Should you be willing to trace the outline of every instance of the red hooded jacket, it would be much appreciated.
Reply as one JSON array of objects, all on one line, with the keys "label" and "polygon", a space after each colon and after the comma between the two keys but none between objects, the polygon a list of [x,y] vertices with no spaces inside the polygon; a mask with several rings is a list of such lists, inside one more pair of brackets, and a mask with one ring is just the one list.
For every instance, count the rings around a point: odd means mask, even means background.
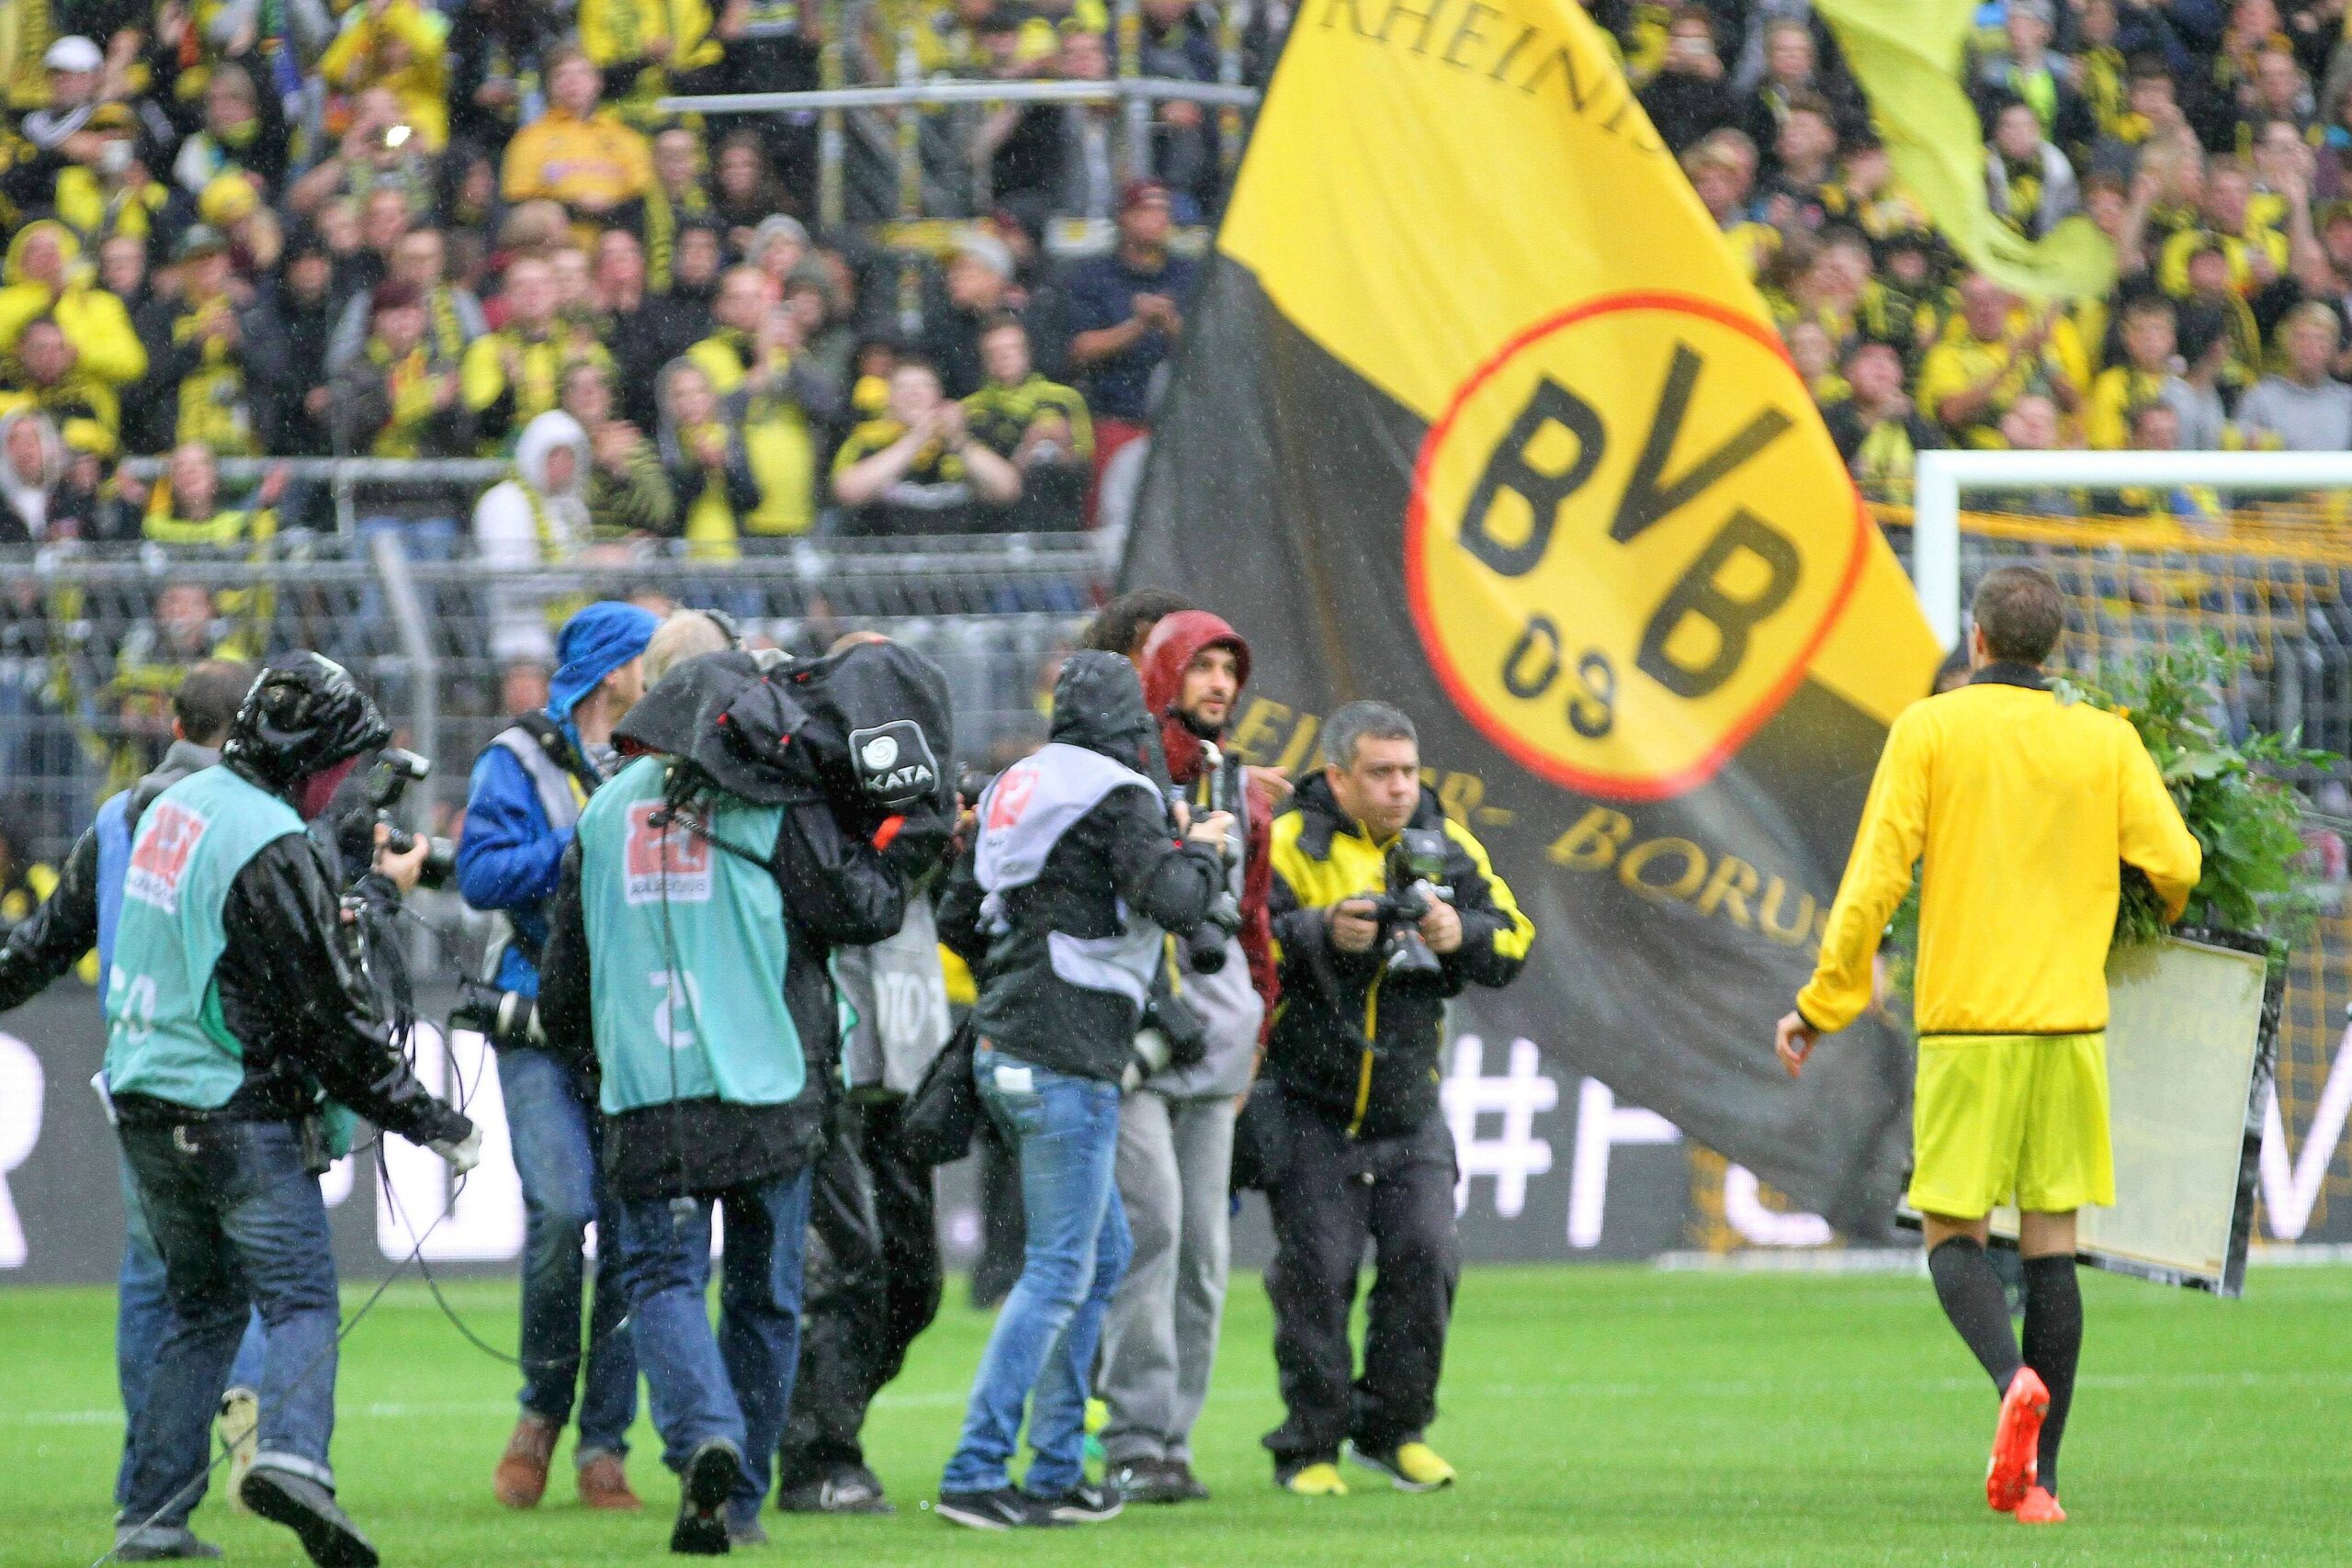
[{"label": "red hooded jacket", "polygon": [[[1175,713],[1184,671],[1203,649],[1223,643],[1234,650],[1239,688],[1246,689],[1250,665],[1249,644],[1224,619],[1207,611],[1184,610],[1159,620],[1140,653],[1141,680],[1148,709],[1159,720],[1163,749],[1172,782],[1187,789],[1201,776],[1204,757],[1202,742]],[[1272,877],[1271,823],[1277,804],[1270,792],[1253,779],[1247,787],[1245,863],[1240,902],[1243,922],[1238,935],[1254,987],[1264,1002],[1266,1024],[1270,1028],[1280,989],[1272,944],[1268,901]]]}]

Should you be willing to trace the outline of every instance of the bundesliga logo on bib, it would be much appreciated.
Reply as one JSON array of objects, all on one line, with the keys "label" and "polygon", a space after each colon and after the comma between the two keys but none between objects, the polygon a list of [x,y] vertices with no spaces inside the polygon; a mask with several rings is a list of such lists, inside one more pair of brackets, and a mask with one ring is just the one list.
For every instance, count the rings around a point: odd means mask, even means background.
[{"label": "bundesliga logo on bib", "polygon": [[648,801],[629,807],[623,897],[632,905],[669,902],[709,902],[713,893],[711,845],[676,816],[669,817],[657,828],[651,819],[665,809],[662,803]]},{"label": "bundesliga logo on bib", "polygon": [[192,853],[209,824],[204,818],[173,802],[158,802],[152,809],[149,821],[134,851],[124,881],[124,896],[173,914],[177,913],[180,884]]}]

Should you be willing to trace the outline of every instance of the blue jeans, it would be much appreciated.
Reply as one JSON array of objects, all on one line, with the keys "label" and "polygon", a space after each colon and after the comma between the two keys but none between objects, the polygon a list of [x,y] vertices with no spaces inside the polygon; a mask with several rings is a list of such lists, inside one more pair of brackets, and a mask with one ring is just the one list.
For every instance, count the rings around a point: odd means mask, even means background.
[{"label": "blue jeans", "polygon": [[[754,1517],[766,1493],[788,1411],[798,1356],[804,1240],[811,1179],[805,1166],[792,1174],[686,1200],[690,1213],[675,1214],[669,1198],[628,1199],[619,1203],[619,1241],[639,1356],[647,1380],[652,1420],[664,1440],[664,1462],[680,1472],[696,1448],[716,1438],[732,1443],[742,1459],[743,1480],[727,1506],[731,1516]],[[707,1305],[713,1202],[724,1205],[725,1238],[719,1325],[714,1334]]]},{"label": "blue jeans", "polygon": [[1055,1496],[1083,1481],[1084,1406],[1104,1314],[1133,1250],[1114,1178],[1121,1094],[1117,1085],[1051,1071],[982,1043],[976,1051],[974,1071],[982,1103],[1018,1153],[1026,1229],[1024,1269],[1000,1313],[975,1378],[961,1439],[943,1475],[943,1492],[990,1491],[1005,1486],[1025,1404],[1030,1404],[1029,1439],[1034,1457],[1023,1484],[1034,1495]]},{"label": "blue jeans", "polygon": [[[126,1221],[126,1243],[119,1278],[117,1337],[119,1390],[126,1418],[125,1442],[114,1496],[118,1507],[127,1504],[133,1461],[129,1434],[147,1404],[157,1352],[170,1322],[164,1265],[147,1224],[131,1166],[126,1155],[118,1160]],[[258,1312],[251,1312],[229,1374],[228,1387],[257,1388],[263,1367],[264,1330]]]},{"label": "blue jeans", "polygon": [[122,1127],[119,1139],[137,1180],[139,1203],[164,1263],[170,1312],[143,1405],[131,1426],[132,1471],[124,1516],[128,1522],[183,1526],[205,1492],[212,1422],[253,1308],[265,1325],[257,1467],[276,1468],[333,1486],[328,1450],[333,1429],[339,1308],[329,1225],[317,1179],[303,1168],[295,1130],[289,1123],[256,1122]]},{"label": "blue jeans", "polygon": [[628,1310],[616,1243],[617,1211],[605,1190],[600,1168],[599,1120],[591,1088],[578,1070],[540,1049],[509,1048],[498,1054],[499,1080],[526,1209],[526,1238],[522,1276],[520,1357],[526,1378],[518,1396],[523,1409],[560,1427],[571,1418],[582,1371],[582,1309],[584,1232],[593,1219],[600,1240],[588,1325],[584,1392],[580,1396],[576,1461],[627,1451],[626,1435],[636,1416],[637,1354],[633,1339],[621,1326]]}]

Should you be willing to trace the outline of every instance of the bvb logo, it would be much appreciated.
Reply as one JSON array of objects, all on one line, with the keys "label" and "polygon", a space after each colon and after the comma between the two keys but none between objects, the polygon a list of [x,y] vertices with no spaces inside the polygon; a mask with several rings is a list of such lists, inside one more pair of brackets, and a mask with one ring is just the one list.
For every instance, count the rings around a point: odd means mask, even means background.
[{"label": "bvb logo", "polygon": [[1615,799],[1663,799],[1705,781],[1793,691],[1860,571],[1869,525],[1800,378],[1767,329],[1711,301],[1670,295],[1617,295],[1586,303],[1525,332],[1468,379],[1423,442],[1406,526],[1406,574],[1419,636],[1451,696],[1491,740],[1532,771],[1573,788]]}]

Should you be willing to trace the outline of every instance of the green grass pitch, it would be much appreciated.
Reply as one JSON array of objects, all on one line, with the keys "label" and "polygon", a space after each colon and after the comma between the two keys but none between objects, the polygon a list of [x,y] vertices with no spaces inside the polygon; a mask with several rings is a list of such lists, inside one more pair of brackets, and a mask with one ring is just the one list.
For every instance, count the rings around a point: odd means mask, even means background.
[{"label": "green grass pitch", "polygon": [[[869,1423],[872,1458],[903,1510],[897,1518],[812,1522],[768,1516],[775,1544],[749,1557],[872,1568],[914,1563],[1134,1564],[1136,1568],[1566,1564],[2307,1564],[2352,1562],[2345,1512],[2352,1467],[2352,1269],[2256,1269],[2244,1301],[2227,1303],[2086,1272],[2088,1340],[2063,1489],[2074,1523],[2033,1531],[1986,1511],[1980,1483],[1996,1406],[1986,1383],[1942,1323],[1924,1279],[1493,1267],[1470,1272],[1461,1292],[1434,1442],[1464,1472],[1451,1493],[1406,1496],[1351,1466],[1352,1496],[1304,1501],[1275,1493],[1258,1438],[1277,1418],[1267,1306],[1255,1278],[1237,1279],[1214,1395],[1198,1437],[1198,1467],[1216,1500],[1182,1508],[1136,1509],[1103,1527],[1001,1538],[953,1531],[921,1509],[952,1443],[988,1320],[952,1300]],[[391,1563],[559,1568],[662,1562],[674,1492],[646,1426],[630,1466],[649,1510],[632,1519],[587,1515],[574,1505],[563,1462],[540,1510],[510,1515],[491,1499],[489,1473],[512,1419],[513,1373],[460,1342],[419,1286],[404,1280],[345,1342],[335,1459],[345,1501]],[[111,1540],[107,1499],[117,1452],[109,1292],[95,1290],[0,1290],[0,1562],[11,1568],[86,1568]],[[195,1521],[237,1563],[275,1568],[304,1561],[289,1534],[228,1511],[216,1495]],[[492,1342],[512,1343],[512,1287],[468,1282],[451,1299]]]}]

